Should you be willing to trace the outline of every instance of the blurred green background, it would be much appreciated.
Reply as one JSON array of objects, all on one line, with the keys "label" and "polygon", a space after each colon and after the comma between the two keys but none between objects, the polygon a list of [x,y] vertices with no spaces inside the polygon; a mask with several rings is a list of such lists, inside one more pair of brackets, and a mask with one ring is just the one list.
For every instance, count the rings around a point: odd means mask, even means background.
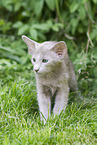
[{"label": "blurred green background", "polygon": [[4,72],[8,70],[13,71],[23,71],[32,69],[32,65],[30,61],[30,57],[27,50],[26,46],[22,40],[21,35],[25,35],[34,40],[40,42],[54,40],[58,41],[62,40],[65,41],[68,47],[68,52],[72,61],[75,66],[75,70],[77,75],[77,77],[79,84],[79,88],[84,91],[88,89],[95,90],[96,92],[97,84],[97,0],[67,0],[69,1],[61,0],[18,0],[20,1],[14,0],[0,0],[0,72]]}]

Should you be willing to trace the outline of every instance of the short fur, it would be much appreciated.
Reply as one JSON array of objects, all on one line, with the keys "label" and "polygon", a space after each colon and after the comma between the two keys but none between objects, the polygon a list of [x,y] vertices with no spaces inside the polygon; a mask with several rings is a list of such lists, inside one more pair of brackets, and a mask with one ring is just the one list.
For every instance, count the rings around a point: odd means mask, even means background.
[{"label": "short fur", "polygon": [[[33,69],[35,73],[37,84],[37,96],[39,107],[41,120],[44,120],[44,124],[45,123],[45,119],[48,120],[46,119],[50,116],[51,110],[51,98],[55,93],[56,91],[55,103],[53,109],[54,117],[57,113],[58,116],[62,110],[64,111],[66,107],[68,100],[68,98],[69,90],[76,91],[77,89],[77,84],[74,71],[73,66],[68,56],[67,51],[67,47],[64,41],[56,42],[50,42],[52,41],[45,42],[40,44],[32,40],[25,36],[21,36],[28,47],[28,50],[32,57],[31,61],[33,65]],[[44,63],[43,61],[45,58],[47,62]]]}]

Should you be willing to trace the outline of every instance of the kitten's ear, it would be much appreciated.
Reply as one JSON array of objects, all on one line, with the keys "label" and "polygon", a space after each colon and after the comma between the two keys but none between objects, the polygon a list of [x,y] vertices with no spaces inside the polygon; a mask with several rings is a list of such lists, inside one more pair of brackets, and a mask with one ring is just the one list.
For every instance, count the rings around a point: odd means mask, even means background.
[{"label": "kitten's ear", "polygon": [[61,42],[57,42],[51,49],[60,57],[58,58],[62,58],[60,59],[64,58],[67,54],[67,47],[64,41],[59,41]]},{"label": "kitten's ear", "polygon": [[33,54],[34,49],[35,51],[35,46],[39,44],[38,43],[30,39],[24,35],[23,34],[22,38],[24,42],[25,42],[28,47],[28,52],[31,54]]}]

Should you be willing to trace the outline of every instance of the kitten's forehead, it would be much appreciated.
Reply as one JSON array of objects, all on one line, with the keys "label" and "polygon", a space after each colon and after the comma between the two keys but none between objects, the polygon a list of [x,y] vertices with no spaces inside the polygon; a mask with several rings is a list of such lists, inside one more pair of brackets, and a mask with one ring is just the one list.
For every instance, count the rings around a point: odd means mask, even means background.
[{"label": "kitten's forehead", "polygon": [[36,45],[36,50],[39,51],[40,51],[40,50],[45,52],[51,48],[56,42],[54,41],[47,41],[45,42],[44,42],[40,44],[37,46]]},{"label": "kitten's forehead", "polygon": [[40,60],[44,58],[47,59],[53,59],[51,58],[55,56],[54,55],[52,51],[49,49],[57,42],[53,41],[48,41],[44,42],[36,46],[35,45],[35,50],[33,54],[33,57],[37,58],[37,60]]}]

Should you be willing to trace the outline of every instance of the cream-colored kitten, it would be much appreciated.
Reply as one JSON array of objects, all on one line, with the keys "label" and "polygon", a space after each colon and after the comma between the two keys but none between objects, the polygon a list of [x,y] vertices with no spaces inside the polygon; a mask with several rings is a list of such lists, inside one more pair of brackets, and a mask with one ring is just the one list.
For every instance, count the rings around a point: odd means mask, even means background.
[{"label": "cream-colored kitten", "polygon": [[25,36],[21,36],[28,47],[28,50],[32,57],[31,61],[33,65],[33,69],[35,73],[37,84],[37,95],[40,113],[41,119],[42,121],[43,119],[45,123],[45,119],[48,120],[46,119],[50,116],[51,108],[51,99],[54,94],[56,94],[55,100],[55,104],[53,110],[54,115],[59,115],[62,110],[64,111],[66,107],[67,101],[68,103],[68,98],[69,90],[76,91],[77,89],[77,83],[75,77],[75,75],[72,63],[71,62],[69,59],[67,52],[67,47],[64,41],[56,42],[54,42],[48,41],[41,44],[38,43],[32,40]]}]

